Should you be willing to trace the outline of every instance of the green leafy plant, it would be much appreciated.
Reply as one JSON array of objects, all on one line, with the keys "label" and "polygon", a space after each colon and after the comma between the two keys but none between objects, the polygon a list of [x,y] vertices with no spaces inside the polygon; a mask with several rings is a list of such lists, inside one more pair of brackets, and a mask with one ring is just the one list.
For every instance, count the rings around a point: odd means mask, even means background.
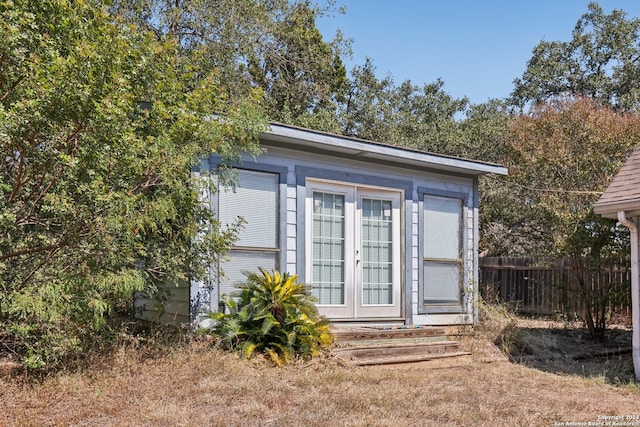
[{"label": "green leafy plant", "polygon": [[298,357],[311,357],[319,354],[323,348],[328,346],[334,341],[328,325],[328,321],[319,315],[314,304],[315,300],[305,285],[297,281],[297,276],[286,273],[272,272],[260,268],[260,273],[247,274],[248,279],[239,292],[231,298],[226,298],[225,303],[230,313],[216,312],[210,316],[219,322],[213,329],[213,334],[219,337],[224,347],[241,352],[243,356],[248,358],[257,353],[263,353],[279,366],[288,363]]},{"label": "green leafy plant", "polygon": [[[208,205],[200,201],[202,185],[213,185],[205,171],[195,172],[202,159],[215,152],[225,163],[243,153],[258,154],[258,131],[266,124],[259,106],[259,93],[240,102],[227,100],[217,70],[202,68],[182,55],[182,46],[173,36],[160,37],[129,24],[107,10],[110,0],[0,0],[0,189],[0,354],[8,353],[20,359],[28,370],[66,367],[71,358],[82,357],[98,342],[105,343],[113,338],[112,323],[132,312],[135,291],[152,296],[159,288],[208,275],[210,266],[235,240],[237,227],[221,225]],[[225,120],[213,120],[212,112]]]}]

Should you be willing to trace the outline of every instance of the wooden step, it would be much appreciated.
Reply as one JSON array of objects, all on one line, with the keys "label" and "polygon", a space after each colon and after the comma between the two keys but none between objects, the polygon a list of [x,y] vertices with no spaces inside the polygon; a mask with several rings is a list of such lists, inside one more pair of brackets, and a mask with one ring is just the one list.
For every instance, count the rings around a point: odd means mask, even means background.
[{"label": "wooden step", "polygon": [[460,348],[458,343],[454,341],[440,341],[433,342],[410,344],[390,344],[372,345],[352,347],[345,347],[335,348],[333,351],[334,354],[350,359],[398,356],[409,356],[433,354],[439,354],[456,351]]},{"label": "wooden step", "polygon": [[436,354],[410,355],[406,356],[384,357],[355,359],[351,361],[354,365],[361,366],[390,365],[397,364],[402,364],[423,362],[449,360],[464,360],[462,358],[472,355],[468,352],[458,351],[460,352],[452,352]]},{"label": "wooden step", "polygon": [[440,327],[382,326],[364,326],[366,327],[341,328],[333,328],[337,347],[332,350],[334,355],[345,359],[356,365],[364,366],[371,365],[382,365],[419,362],[439,359],[456,358],[462,356],[468,356],[470,353],[460,351],[458,342],[447,339],[445,328]]},{"label": "wooden step", "polygon": [[419,342],[426,342],[430,341],[443,340],[446,336],[444,328],[428,327],[410,327],[378,328],[368,327],[370,328],[333,329],[337,344],[343,344],[364,345],[364,342],[374,344],[383,341],[404,342],[408,343]]}]

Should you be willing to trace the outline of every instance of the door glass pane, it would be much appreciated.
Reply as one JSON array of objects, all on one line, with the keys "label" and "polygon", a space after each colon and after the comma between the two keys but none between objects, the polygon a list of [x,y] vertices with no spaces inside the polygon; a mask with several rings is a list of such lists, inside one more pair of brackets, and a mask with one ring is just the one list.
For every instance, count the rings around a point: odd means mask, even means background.
[{"label": "door glass pane", "polygon": [[425,246],[424,253],[424,258],[445,259],[459,259],[461,250],[461,219],[462,209],[460,199],[432,196],[425,196],[424,201],[424,232],[423,241]]},{"label": "door glass pane", "polygon": [[368,199],[362,198],[362,228],[361,232],[362,240],[362,252],[361,257],[363,281],[363,304],[393,304],[392,285],[392,208],[391,201]]},{"label": "door glass pane", "polygon": [[312,227],[313,251],[313,274],[312,279],[313,295],[318,298],[318,303],[325,305],[343,305],[345,300],[344,292],[345,284],[344,280],[345,234],[345,199],[344,195],[320,192],[313,192],[313,223]]}]

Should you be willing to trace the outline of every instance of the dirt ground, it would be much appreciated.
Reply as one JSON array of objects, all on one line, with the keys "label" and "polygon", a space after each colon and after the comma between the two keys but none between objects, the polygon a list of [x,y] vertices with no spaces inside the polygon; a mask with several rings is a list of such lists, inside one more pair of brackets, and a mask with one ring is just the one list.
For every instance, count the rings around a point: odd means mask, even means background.
[{"label": "dirt ground", "polygon": [[[304,426],[524,426],[595,425],[618,422],[640,427],[640,385],[633,382],[630,354],[606,354],[602,352],[618,353],[630,345],[630,331],[623,327],[614,329],[609,343],[592,342],[578,325],[521,319],[503,335],[511,338],[496,344],[487,330],[463,330],[458,337],[463,347],[472,351],[472,355],[462,359],[385,367],[354,367],[347,362],[330,356],[281,368],[274,367],[261,360],[240,360],[237,356],[214,350],[207,342],[197,342],[163,353],[124,348],[109,360],[96,360],[92,369],[60,373],[38,381],[16,376],[0,378],[0,426],[66,425],[117,426],[121,425]],[[511,350],[508,355],[503,352],[504,346]]]},{"label": "dirt ground", "polygon": [[579,323],[554,322],[531,319],[519,319],[518,323],[524,342],[523,348],[515,348],[511,355],[513,361],[550,373],[578,375],[586,378],[602,376],[611,384],[627,383],[634,380],[633,365],[631,351],[632,330],[628,324],[622,324],[612,325],[606,332],[605,341],[594,341]]}]

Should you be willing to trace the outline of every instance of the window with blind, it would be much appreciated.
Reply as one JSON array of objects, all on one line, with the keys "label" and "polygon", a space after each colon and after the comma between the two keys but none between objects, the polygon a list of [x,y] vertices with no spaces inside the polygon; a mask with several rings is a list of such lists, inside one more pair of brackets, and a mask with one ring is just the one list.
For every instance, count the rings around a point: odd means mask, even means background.
[{"label": "window with blind", "polygon": [[226,187],[220,188],[218,195],[218,218],[222,226],[235,223],[240,216],[245,222],[234,246],[228,254],[229,259],[222,264],[221,268],[224,273],[219,285],[219,296],[229,295],[237,290],[236,285],[245,281],[246,277],[243,272],[257,272],[259,266],[269,270],[278,269],[278,261],[280,249],[279,240],[279,174],[273,173],[245,170],[239,169],[237,173],[237,180],[234,188]]},{"label": "window with blind", "polygon": [[462,255],[463,251],[462,226],[463,205],[461,199],[457,198],[429,195],[425,195],[423,201],[423,231],[422,235],[423,255],[423,300],[425,308],[434,307],[436,312],[459,311],[462,307],[461,301],[462,297],[463,264]]}]

